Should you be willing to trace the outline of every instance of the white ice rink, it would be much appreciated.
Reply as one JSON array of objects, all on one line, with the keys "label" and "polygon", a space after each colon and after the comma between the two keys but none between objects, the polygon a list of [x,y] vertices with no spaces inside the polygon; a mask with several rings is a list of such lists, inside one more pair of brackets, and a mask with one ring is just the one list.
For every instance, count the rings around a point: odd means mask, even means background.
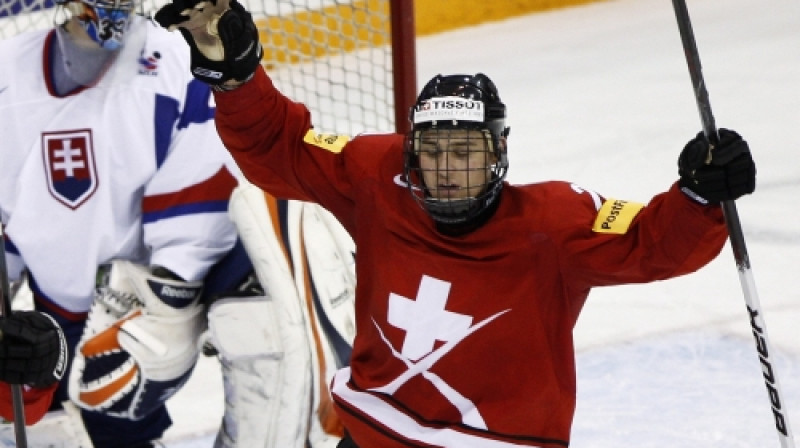
[{"label": "white ice rink", "polygon": [[[494,79],[509,110],[511,181],[517,183],[557,179],[572,181],[611,197],[645,202],[677,179],[676,159],[682,147],[701,127],[672,4],[666,0],[612,0],[586,6],[533,15],[419,39],[417,43],[419,85],[437,73],[484,72]],[[578,405],[571,446],[578,448],[707,448],[765,448],[780,447],[752,335],[732,251],[727,247],[718,259],[694,275],[655,284],[594,290],[575,331],[578,368]],[[762,304],[792,429],[800,434],[800,95],[800,3],[796,0],[687,0],[717,126],[737,129],[749,142],[759,168],[757,193],[737,202],[758,293]],[[166,439],[169,448],[209,448],[223,409],[220,377],[214,362],[205,358],[188,386],[170,405],[175,422]]]}]

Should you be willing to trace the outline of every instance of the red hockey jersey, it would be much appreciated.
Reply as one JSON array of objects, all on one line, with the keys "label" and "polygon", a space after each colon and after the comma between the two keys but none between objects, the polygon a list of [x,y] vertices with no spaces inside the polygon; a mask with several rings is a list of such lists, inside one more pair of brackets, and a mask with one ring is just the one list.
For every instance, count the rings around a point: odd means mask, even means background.
[{"label": "red hockey jersey", "polygon": [[421,447],[567,447],[577,394],[572,330],[591,287],[655,281],[689,273],[703,266],[719,253],[727,236],[720,207],[702,207],[688,199],[674,186],[645,206],[608,199],[565,182],[504,186],[497,212],[483,227],[455,238],[437,232],[434,222],[410,195],[403,177],[403,137],[399,135],[363,135],[350,140],[342,136],[314,134],[307,108],[282,96],[261,70],[252,81],[236,90],[217,94],[217,124],[221,137],[249,179],[275,196],[316,201],[332,212],[352,235],[357,247],[356,337],[350,366],[337,372],[331,386],[340,417],[360,448]]}]

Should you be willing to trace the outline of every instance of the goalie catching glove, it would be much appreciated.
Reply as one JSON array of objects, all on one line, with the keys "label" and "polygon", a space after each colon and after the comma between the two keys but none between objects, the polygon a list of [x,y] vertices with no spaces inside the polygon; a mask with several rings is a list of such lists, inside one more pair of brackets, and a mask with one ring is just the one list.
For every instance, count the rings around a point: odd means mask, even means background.
[{"label": "goalie catching glove", "polygon": [[155,15],[155,20],[163,27],[172,31],[178,29],[191,48],[191,73],[198,79],[217,88],[234,87],[251,78],[260,63],[263,52],[259,40],[258,31],[249,12],[244,9],[236,0],[176,0],[161,8]]},{"label": "goalie catching glove", "polygon": [[0,318],[0,381],[10,384],[24,384],[36,387],[48,387],[62,378],[66,367],[67,348],[63,332],[53,318],[37,311],[14,311],[8,316]]},{"label": "goalie catching glove", "polygon": [[161,406],[186,383],[198,358],[197,339],[205,327],[203,307],[198,303],[202,288],[200,282],[184,282],[166,269],[155,267],[152,274],[146,267],[122,260],[114,260],[107,271],[99,274],[104,280],[100,281],[82,338],[77,346],[69,382],[69,394],[71,399],[82,408],[104,412],[109,415],[136,420],[140,419]]},{"label": "goalie catching glove", "polygon": [[717,204],[724,201],[737,199],[743,195],[752,193],[755,188],[756,168],[747,144],[738,133],[725,129],[719,129],[719,142],[714,148],[709,142],[705,135],[701,132],[685,146],[678,160],[680,178],[679,185],[684,193],[701,204]]}]

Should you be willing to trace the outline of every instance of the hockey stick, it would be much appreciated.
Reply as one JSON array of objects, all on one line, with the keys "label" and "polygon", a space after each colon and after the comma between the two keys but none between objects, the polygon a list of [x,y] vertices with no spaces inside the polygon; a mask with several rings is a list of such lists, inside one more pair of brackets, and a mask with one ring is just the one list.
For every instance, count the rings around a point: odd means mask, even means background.
[{"label": "hockey stick", "polygon": [[[14,422],[15,436],[17,447],[22,448],[27,448],[27,437],[25,427],[25,421],[24,406],[21,385],[17,384],[11,384],[13,413],[14,415]],[[2,294],[0,297],[0,318],[11,315],[11,290],[8,275],[8,271],[6,263],[5,240],[1,223],[0,226],[0,280],[2,283]],[[3,334],[0,334],[1,339]]]},{"label": "hockey stick", "polygon": [[[738,272],[761,365],[779,438],[783,448],[795,448],[794,439],[789,424],[785,403],[782,398],[778,380],[771,357],[772,352],[767,335],[766,326],[757,293],[743,233],[736,206],[734,201],[723,201],[722,207]],[[681,36],[685,54],[703,127],[703,131],[710,144],[711,150],[720,142],[702,72],[699,56],[685,0],[672,0]]]}]

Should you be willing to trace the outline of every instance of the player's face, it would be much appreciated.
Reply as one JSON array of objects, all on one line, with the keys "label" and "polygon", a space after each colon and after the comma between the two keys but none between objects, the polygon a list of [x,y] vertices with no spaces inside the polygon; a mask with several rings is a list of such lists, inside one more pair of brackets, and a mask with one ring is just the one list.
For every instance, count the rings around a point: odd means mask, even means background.
[{"label": "player's face", "polygon": [[428,192],[431,198],[444,201],[473,198],[484,191],[491,175],[490,168],[496,161],[490,142],[484,133],[478,130],[450,129],[424,130],[419,137],[417,149],[421,174]]}]

